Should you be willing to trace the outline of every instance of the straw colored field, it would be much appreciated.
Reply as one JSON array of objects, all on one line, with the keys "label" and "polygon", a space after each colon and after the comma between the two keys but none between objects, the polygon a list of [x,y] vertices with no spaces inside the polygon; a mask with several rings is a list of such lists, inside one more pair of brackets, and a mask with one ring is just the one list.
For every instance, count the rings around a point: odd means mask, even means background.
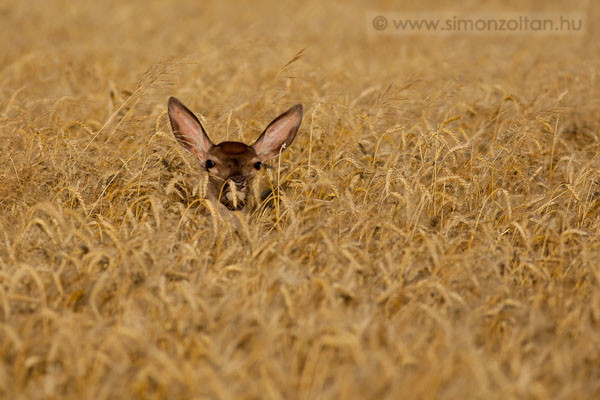
[{"label": "straw colored field", "polygon": [[[301,3],[204,4],[198,1],[77,2],[67,1],[2,2],[0,20],[4,35],[0,50],[0,397],[10,399],[65,399],[166,398],[170,399],[583,398],[600,398],[600,80],[599,9],[586,2],[570,2],[568,10],[580,10],[587,15],[586,33],[564,34],[377,35],[365,17],[373,10],[428,12],[456,7],[444,1],[427,5],[305,2]],[[299,101],[306,110],[294,145],[261,176],[261,186],[280,185],[278,198],[239,215],[239,228],[212,214],[201,196],[205,173],[172,137],[165,102],[173,94],[195,111],[214,140],[252,141],[272,118]],[[485,12],[544,10],[561,15],[561,3],[496,1],[486,6]],[[479,10],[478,2],[467,2],[460,9]]]}]

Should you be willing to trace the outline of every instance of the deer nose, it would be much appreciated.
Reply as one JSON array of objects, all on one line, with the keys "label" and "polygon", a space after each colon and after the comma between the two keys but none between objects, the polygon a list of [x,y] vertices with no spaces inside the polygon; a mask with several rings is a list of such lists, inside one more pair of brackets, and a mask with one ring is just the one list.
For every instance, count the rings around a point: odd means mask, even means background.
[{"label": "deer nose", "polygon": [[244,185],[246,181],[246,177],[242,175],[238,175],[234,176],[230,176],[228,179],[232,181],[238,186],[242,186]]}]

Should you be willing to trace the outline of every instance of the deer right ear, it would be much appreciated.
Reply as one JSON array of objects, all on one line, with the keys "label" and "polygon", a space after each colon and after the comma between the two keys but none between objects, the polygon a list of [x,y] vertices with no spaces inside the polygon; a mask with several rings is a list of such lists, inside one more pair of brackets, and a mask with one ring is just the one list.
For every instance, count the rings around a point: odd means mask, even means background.
[{"label": "deer right ear", "polygon": [[285,149],[291,145],[298,131],[303,115],[303,108],[301,104],[297,104],[279,116],[269,124],[265,130],[253,145],[254,148],[259,158],[262,162],[266,161],[278,155],[281,149]]},{"label": "deer right ear", "polygon": [[189,151],[198,157],[202,162],[206,160],[208,151],[213,145],[196,116],[184,105],[177,98],[170,97],[168,101],[168,113],[173,133],[179,143],[185,147]]}]

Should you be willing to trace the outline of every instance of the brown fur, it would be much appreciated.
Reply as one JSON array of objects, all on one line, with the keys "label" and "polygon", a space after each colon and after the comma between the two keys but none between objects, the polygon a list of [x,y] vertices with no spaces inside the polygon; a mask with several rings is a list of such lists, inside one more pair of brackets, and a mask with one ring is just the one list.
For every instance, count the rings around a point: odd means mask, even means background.
[{"label": "brown fur", "polygon": [[[239,142],[227,141],[214,145],[206,133],[199,120],[185,105],[172,96],[168,103],[169,115],[173,132],[177,140],[188,150],[199,158],[209,174],[210,182],[208,195],[209,199],[230,209],[235,210],[243,208],[247,202],[251,182],[264,162],[278,155],[281,150],[287,148],[295,138],[301,122],[303,110],[301,105],[297,104],[273,120],[252,146]],[[259,168],[255,168],[259,162]]]},{"label": "brown fur", "polygon": [[[256,162],[260,161],[253,147],[247,145],[240,142],[224,142],[214,145],[207,153],[207,159],[214,162],[215,166],[211,168],[206,168],[210,175],[211,180],[211,184],[209,196],[214,199],[218,199],[230,209],[240,209],[245,205],[251,181],[256,175],[258,171],[254,166]],[[227,184],[230,179],[234,181],[237,190],[243,198],[238,199],[239,204],[234,205],[232,201],[227,198],[227,193],[231,190]]]}]

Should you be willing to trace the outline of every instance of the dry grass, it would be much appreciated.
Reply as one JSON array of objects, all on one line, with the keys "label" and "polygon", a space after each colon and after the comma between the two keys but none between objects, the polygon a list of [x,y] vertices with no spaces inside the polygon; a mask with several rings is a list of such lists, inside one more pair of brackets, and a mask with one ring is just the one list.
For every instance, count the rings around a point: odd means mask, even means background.
[{"label": "dry grass", "polygon": [[[564,35],[367,37],[364,14],[377,6],[310,3],[292,6],[264,3],[248,6],[202,5],[198,2],[78,2],[66,1],[5,3],[0,8],[0,21],[5,33],[0,54],[0,348],[0,397],[13,399],[74,398],[356,399],[379,398],[598,398],[600,394],[600,141],[599,26],[590,22],[586,35]],[[295,143],[262,179],[263,185],[282,183],[279,198],[250,212],[237,229],[216,217],[202,198],[204,177],[192,158],[177,145],[167,124],[166,98],[175,94],[200,115],[213,139],[251,141],[265,124],[296,101],[305,104],[305,118]],[[488,10],[537,9],[541,2],[490,3]],[[592,22],[599,10],[583,3],[568,6],[585,10]],[[408,6],[393,2],[378,7],[400,12]],[[438,1],[423,9],[430,11],[453,6]]]}]

